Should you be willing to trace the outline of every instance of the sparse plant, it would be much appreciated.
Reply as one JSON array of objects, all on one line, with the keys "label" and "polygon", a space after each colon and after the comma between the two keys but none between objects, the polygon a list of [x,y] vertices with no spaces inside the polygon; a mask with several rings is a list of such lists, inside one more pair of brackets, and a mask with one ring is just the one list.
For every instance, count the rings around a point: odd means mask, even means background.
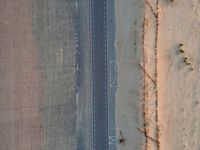
[{"label": "sparse plant", "polygon": [[187,65],[191,65],[191,63],[188,59],[188,57],[184,57],[184,63]]},{"label": "sparse plant", "polygon": [[186,63],[188,59],[187,57],[184,57],[184,62]]},{"label": "sparse plant", "polygon": [[183,47],[183,44],[181,43],[178,45],[181,47]]},{"label": "sparse plant", "polygon": [[180,45],[179,43],[179,51],[180,53],[184,53],[183,46],[182,42]]},{"label": "sparse plant", "polygon": [[118,144],[125,144],[125,139],[122,133],[122,131],[120,131],[120,137],[118,142],[120,143]]},{"label": "sparse plant", "polygon": [[186,65],[191,65],[191,62],[187,62],[189,61],[185,62]]},{"label": "sparse plant", "polygon": [[186,52],[182,49],[179,49],[180,54],[181,53],[182,53]]}]

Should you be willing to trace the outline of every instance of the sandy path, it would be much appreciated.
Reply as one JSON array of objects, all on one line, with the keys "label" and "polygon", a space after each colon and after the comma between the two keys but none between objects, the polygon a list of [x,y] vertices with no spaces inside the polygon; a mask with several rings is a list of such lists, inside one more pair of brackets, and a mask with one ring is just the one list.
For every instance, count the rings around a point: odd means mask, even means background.
[{"label": "sandy path", "polygon": [[142,57],[142,44],[141,35],[142,29],[143,23],[142,25],[143,20],[137,18],[143,18],[144,13],[143,12],[143,5],[142,1],[138,0],[128,0],[120,1],[122,0],[117,0],[115,9],[116,13],[116,43],[115,43],[117,54],[118,79],[117,87],[116,100],[116,133],[119,139],[120,135],[119,133],[121,130],[126,140],[126,144],[122,145],[118,145],[118,150],[130,150],[134,149],[138,150],[142,148],[145,139],[142,133],[138,131],[137,127],[143,127],[143,120],[142,103],[141,103],[143,92],[142,94],[143,80],[143,74],[141,70],[138,65]]},{"label": "sandy path", "polygon": [[8,0],[4,1],[0,1],[0,61],[0,104],[0,150],[41,150],[41,142],[42,136],[41,127],[42,119],[41,114],[39,109],[40,103],[40,87],[39,82],[40,82],[38,66],[38,56],[35,45],[32,38],[32,30],[31,15],[30,8],[31,0],[23,0],[11,1]]}]

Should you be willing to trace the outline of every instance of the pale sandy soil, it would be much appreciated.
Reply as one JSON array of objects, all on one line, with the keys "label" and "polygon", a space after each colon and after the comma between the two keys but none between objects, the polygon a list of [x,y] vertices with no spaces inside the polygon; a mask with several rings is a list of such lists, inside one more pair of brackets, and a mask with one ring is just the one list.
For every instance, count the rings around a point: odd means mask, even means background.
[{"label": "pale sandy soil", "polygon": [[[199,0],[184,0],[180,1],[176,1],[174,4],[170,4],[163,1],[160,2],[159,37],[158,35],[158,102],[160,133],[160,145],[161,150],[169,149],[174,150],[199,150],[200,146],[200,116],[199,118],[200,110],[200,104],[199,106],[200,98],[200,50],[200,31],[199,27],[200,23],[200,4]],[[183,48],[186,52],[183,54],[177,53],[179,43],[184,44]],[[191,66],[187,66],[183,63],[183,57],[187,57],[192,63]],[[194,67],[194,71],[190,71],[190,67]]]},{"label": "pale sandy soil", "polygon": [[[139,7],[139,1],[127,1],[117,1],[116,6],[117,39],[116,43],[118,63],[118,85],[116,103],[117,106],[116,111],[117,118],[116,122],[117,126],[117,133],[122,130],[127,141],[124,145],[119,145],[117,149],[124,150],[140,149],[157,150],[199,150],[200,146],[199,142],[200,138],[200,122],[199,115],[200,111],[199,107],[200,74],[199,76],[200,56],[200,36],[199,32],[200,16],[200,2],[197,0],[187,1],[189,0],[179,0],[172,2],[165,0],[160,0],[157,6],[155,0],[149,0],[149,3],[143,3],[145,9]],[[132,22],[134,19],[145,24],[140,23],[137,29]],[[182,59],[186,56],[192,65],[186,65]],[[179,44],[183,44],[184,53],[179,53]],[[138,47],[134,48],[134,39],[137,39]],[[138,63],[141,63],[144,69],[138,68]],[[137,130],[137,126],[145,132],[143,133]],[[158,8],[158,17],[155,16],[157,8]],[[134,35],[134,28],[139,36]],[[136,48],[137,53],[133,53]],[[195,69],[192,72],[191,68]]]},{"label": "pale sandy soil", "polygon": [[140,62],[142,55],[142,42],[141,38],[142,34],[142,23],[143,13],[143,5],[142,1],[138,0],[126,0],[122,1],[120,0],[116,0],[116,31],[117,29],[116,36],[116,42],[115,42],[117,54],[118,78],[116,98],[116,133],[119,138],[121,130],[126,140],[126,144],[122,145],[118,145],[118,150],[130,150],[134,149],[137,150],[141,149],[145,140],[143,134],[139,133],[136,127],[143,127],[143,121],[142,102],[141,104],[142,99],[142,95],[143,80],[142,71],[139,69],[138,64]]}]

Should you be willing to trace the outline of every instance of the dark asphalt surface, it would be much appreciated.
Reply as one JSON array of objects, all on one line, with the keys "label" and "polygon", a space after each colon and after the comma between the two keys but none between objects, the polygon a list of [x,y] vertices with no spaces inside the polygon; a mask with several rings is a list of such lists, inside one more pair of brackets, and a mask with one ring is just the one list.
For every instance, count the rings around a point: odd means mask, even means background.
[{"label": "dark asphalt surface", "polygon": [[107,107],[108,103],[107,102],[107,60],[106,39],[106,0],[92,0],[92,27],[93,39],[92,62],[93,70],[92,68],[93,76],[93,149],[96,150],[104,150],[108,149],[108,141],[107,132],[108,122],[107,117],[108,119]]}]

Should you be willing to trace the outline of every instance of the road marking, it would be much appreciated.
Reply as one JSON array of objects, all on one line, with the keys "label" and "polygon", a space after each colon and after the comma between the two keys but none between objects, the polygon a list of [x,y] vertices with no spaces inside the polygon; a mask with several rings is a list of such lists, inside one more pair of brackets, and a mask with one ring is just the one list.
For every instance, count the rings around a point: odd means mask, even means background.
[{"label": "road marking", "polygon": [[95,116],[96,112],[95,107],[96,102],[95,104],[95,78],[94,80],[95,74],[95,65],[94,61],[95,57],[95,43],[94,36],[95,38],[94,31],[94,6],[93,1],[91,1],[92,17],[92,79],[93,85],[92,83],[93,87],[92,86],[93,90],[93,99],[92,97],[93,101],[93,117],[92,121],[93,119],[92,123],[93,121],[92,126],[93,126],[92,128],[93,136],[92,138],[93,142],[92,142],[93,144],[92,149],[95,149],[96,145],[96,127],[95,118],[96,120]]},{"label": "road marking", "polygon": [[[105,96],[105,113],[106,113],[105,118],[106,118],[105,125],[106,129],[105,130],[107,135],[108,135],[108,119],[107,121],[108,116],[108,112],[107,107],[108,109],[108,104],[107,87],[107,59],[108,61],[107,56],[107,41],[106,20],[106,1],[104,1],[104,19],[104,52],[105,50],[104,59],[104,68],[105,84],[105,88],[104,92]],[[95,62],[94,64],[95,56],[95,42],[94,37],[95,39],[94,26],[94,3],[92,3],[92,62],[93,60],[92,65],[93,74],[92,72],[93,80],[93,115],[94,113],[93,117],[94,121],[93,122],[93,127],[94,137],[96,137],[96,131],[95,112],[96,114],[95,106],[96,102],[95,101]],[[96,138],[94,138],[94,146],[97,146],[96,145]],[[108,142],[106,142],[106,147],[107,149]],[[107,138],[109,137],[105,137]]]},{"label": "road marking", "polygon": [[117,142],[117,137],[115,136],[109,136],[109,144],[116,144]]},{"label": "road marking", "polygon": [[76,8],[76,12],[78,9],[78,4],[76,0],[75,4]]},{"label": "road marking", "polygon": [[[110,68],[109,66],[110,70],[109,68],[109,74],[110,76],[109,81],[110,87],[117,87],[117,68],[116,61],[111,61],[113,60],[109,61],[110,66],[109,64]],[[113,78],[113,77],[115,74],[116,76]]]}]

